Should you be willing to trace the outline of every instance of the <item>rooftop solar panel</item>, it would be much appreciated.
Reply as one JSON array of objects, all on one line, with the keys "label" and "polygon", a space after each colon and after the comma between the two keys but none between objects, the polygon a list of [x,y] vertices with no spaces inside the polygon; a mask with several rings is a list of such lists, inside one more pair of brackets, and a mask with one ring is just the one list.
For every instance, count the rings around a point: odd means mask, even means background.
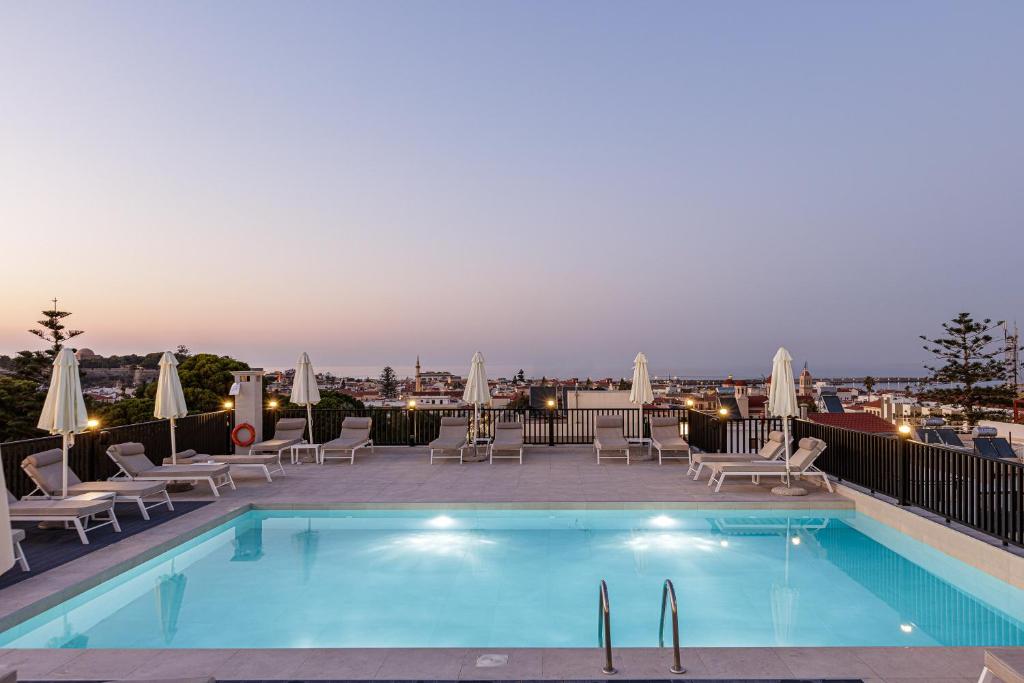
[{"label": "rooftop solar panel", "polygon": [[942,444],[944,443],[938,434],[935,429],[923,429],[918,432],[920,442],[921,441],[928,444]]},{"label": "rooftop solar panel", "polygon": [[980,439],[975,439],[974,444],[975,452],[984,457],[996,459],[1000,457],[993,444],[991,439],[982,438]]},{"label": "rooftop solar panel", "polygon": [[838,396],[825,394],[820,397],[827,413],[843,413],[844,411],[842,404]]},{"label": "rooftop solar panel", "polygon": [[997,438],[992,440],[996,451],[1001,458],[1017,460],[1017,456],[1009,442],[1004,438]]},{"label": "rooftop solar panel", "polygon": [[935,430],[941,442],[946,445],[964,448],[964,445],[958,434],[953,429],[946,427],[948,428],[940,428]]}]

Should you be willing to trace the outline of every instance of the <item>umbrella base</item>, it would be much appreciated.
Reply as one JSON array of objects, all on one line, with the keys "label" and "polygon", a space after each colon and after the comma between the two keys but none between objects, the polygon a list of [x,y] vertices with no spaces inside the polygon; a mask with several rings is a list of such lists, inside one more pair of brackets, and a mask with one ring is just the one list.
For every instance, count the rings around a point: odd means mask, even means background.
[{"label": "umbrella base", "polygon": [[803,496],[808,494],[807,490],[801,487],[784,484],[781,484],[770,489],[772,494],[783,496]]},{"label": "umbrella base", "polygon": [[175,493],[180,493],[190,491],[196,487],[192,484],[187,482],[182,482],[180,483],[171,483],[167,484],[166,488],[168,492]]},{"label": "umbrella base", "polygon": [[475,449],[469,448],[463,456],[463,462],[481,462],[489,460],[486,452],[482,452],[478,453],[473,451]]}]

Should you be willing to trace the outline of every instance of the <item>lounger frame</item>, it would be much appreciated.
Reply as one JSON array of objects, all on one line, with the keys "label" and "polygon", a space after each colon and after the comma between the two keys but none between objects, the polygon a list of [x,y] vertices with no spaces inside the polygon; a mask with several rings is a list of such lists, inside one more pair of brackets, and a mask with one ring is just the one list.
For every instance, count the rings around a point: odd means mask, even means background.
[{"label": "lounger frame", "polygon": [[[202,481],[207,482],[214,497],[220,497],[219,488],[229,485],[232,490],[237,490],[230,472],[230,464],[227,472],[223,475],[201,475],[193,476],[185,474],[162,474],[158,473],[148,474],[144,472],[134,477],[118,463],[114,461],[118,466],[118,472],[108,479],[113,480],[148,481],[181,482],[194,483]],[[223,480],[219,484],[215,481],[220,476]]]},{"label": "lounger frame", "polygon": [[[174,510],[173,504],[166,489],[162,491],[148,496],[119,493],[115,491],[108,491],[96,490],[100,492],[113,494],[114,504],[123,503],[136,504],[144,520],[150,520],[148,510],[165,504],[170,512]],[[37,484],[36,488],[22,499],[54,499],[58,497],[48,493],[33,478],[33,483]],[[144,499],[158,495],[160,499],[147,505]],[[39,495],[35,495],[38,491]]]},{"label": "lounger frame", "polygon": [[[11,514],[11,521],[46,522],[63,522],[66,529],[74,528],[84,546],[90,544],[86,533],[111,524],[115,532],[121,533],[121,528],[115,513],[112,500],[111,506],[106,510],[108,517],[98,517],[103,511],[85,515],[38,515],[26,514],[19,512]],[[99,521],[99,524],[92,524],[93,521]]]},{"label": "lounger frame", "polygon": [[[715,484],[715,493],[719,492],[727,476],[750,476],[754,484],[760,484],[760,477],[786,477],[785,469],[775,472],[757,471],[754,467],[747,471],[741,470],[735,470],[729,471],[719,470],[717,478],[714,469],[708,482],[708,486]],[[801,478],[818,477],[823,481],[828,491],[832,494],[833,488],[826,473],[822,471],[811,463],[805,469],[791,469],[790,477]],[[732,463],[719,463],[737,466],[749,464],[765,464],[764,462],[756,463],[741,462]]]},{"label": "lounger frame", "polygon": [[26,572],[30,571],[30,567],[22,545],[20,539],[15,540],[12,534],[12,541],[14,548],[14,560],[18,563],[22,570]]},{"label": "lounger frame", "polygon": [[[448,447],[430,448],[430,464],[433,464],[435,459],[458,459],[461,465],[464,463],[464,452],[468,445],[468,440],[458,446]],[[458,455],[444,455],[445,452],[453,451],[458,449]],[[435,452],[440,453],[440,455],[435,455]]]},{"label": "lounger frame", "polygon": [[[355,452],[360,449],[369,447],[372,455],[375,455],[375,448],[373,439],[367,439],[350,447],[326,449],[322,447],[320,451],[320,464],[324,464],[328,458],[341,460],[348,459],[353,466],[355,463]],[[334,455],[328,456],[327,453],[337,453],[340,455]]]}]

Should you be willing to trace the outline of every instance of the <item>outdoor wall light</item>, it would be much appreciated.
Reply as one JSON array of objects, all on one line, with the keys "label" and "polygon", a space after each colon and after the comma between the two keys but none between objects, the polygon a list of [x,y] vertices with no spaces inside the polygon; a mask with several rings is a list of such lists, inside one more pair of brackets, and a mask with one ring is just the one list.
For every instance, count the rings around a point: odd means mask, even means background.
[{"label": "outdoor wall light", "polygon": [[723,407],[721,408],[720,408],[718,412],[720,416],[724,417],[728,416],[729,412],[727,408]]},{"label": "outdoor wall light", "polygon": [[695,403],[695,401],[691,398],[686,400],[686,406],[690,408],[694,407]]},{"label": "outdoor wall light", "polygon": [[552,409],[554,408],[556,404],[554,400],[552,399],[548,399],[546,403],[547,407]]},{"label": "outdoor wall light", "polygon": [[416,401],[411,399],[410,399],[407,404],[410,410],[415,408],[416,406]]},{"label": "outdoor wall light", "polygon": [[269,408],[274,409],[278,408],[278,401],[274,400],[270,400],[268,403]]},{"label": "outdoor wall light", "polygon": [[226,409],[232,409],[233,407],[233,402],[231,401],[225,401],[222,406]]},{"label": "outdoor wall light", "polygon": [[91,429],[95,429],[100,425],[99,420],[94,418],[87,419],[87,428]]},{"label": "outdoor wall light", "polygon": [[905,424],[900,425],[898,429],[900,435],[904,436],[908,436],[911,432],[911,428],[909,424],[903,423]]}]

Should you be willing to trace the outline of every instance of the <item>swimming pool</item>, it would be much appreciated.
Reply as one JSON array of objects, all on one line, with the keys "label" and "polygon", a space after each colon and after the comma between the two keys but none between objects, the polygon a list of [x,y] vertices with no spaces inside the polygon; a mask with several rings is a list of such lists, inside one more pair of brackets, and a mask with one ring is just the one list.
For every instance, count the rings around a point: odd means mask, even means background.
[{"label": "swimming pool", "polygon": [[560,647],[596,647],[598,581],[608,581],[615,647],[656,647],[662,582],[672,578],[679,598],[683,646],[904,646],[1024,645],[1024,593],[854,511],[708,510],[436,510],[251,511],[0,634],[0,646],[38,648]]}]

